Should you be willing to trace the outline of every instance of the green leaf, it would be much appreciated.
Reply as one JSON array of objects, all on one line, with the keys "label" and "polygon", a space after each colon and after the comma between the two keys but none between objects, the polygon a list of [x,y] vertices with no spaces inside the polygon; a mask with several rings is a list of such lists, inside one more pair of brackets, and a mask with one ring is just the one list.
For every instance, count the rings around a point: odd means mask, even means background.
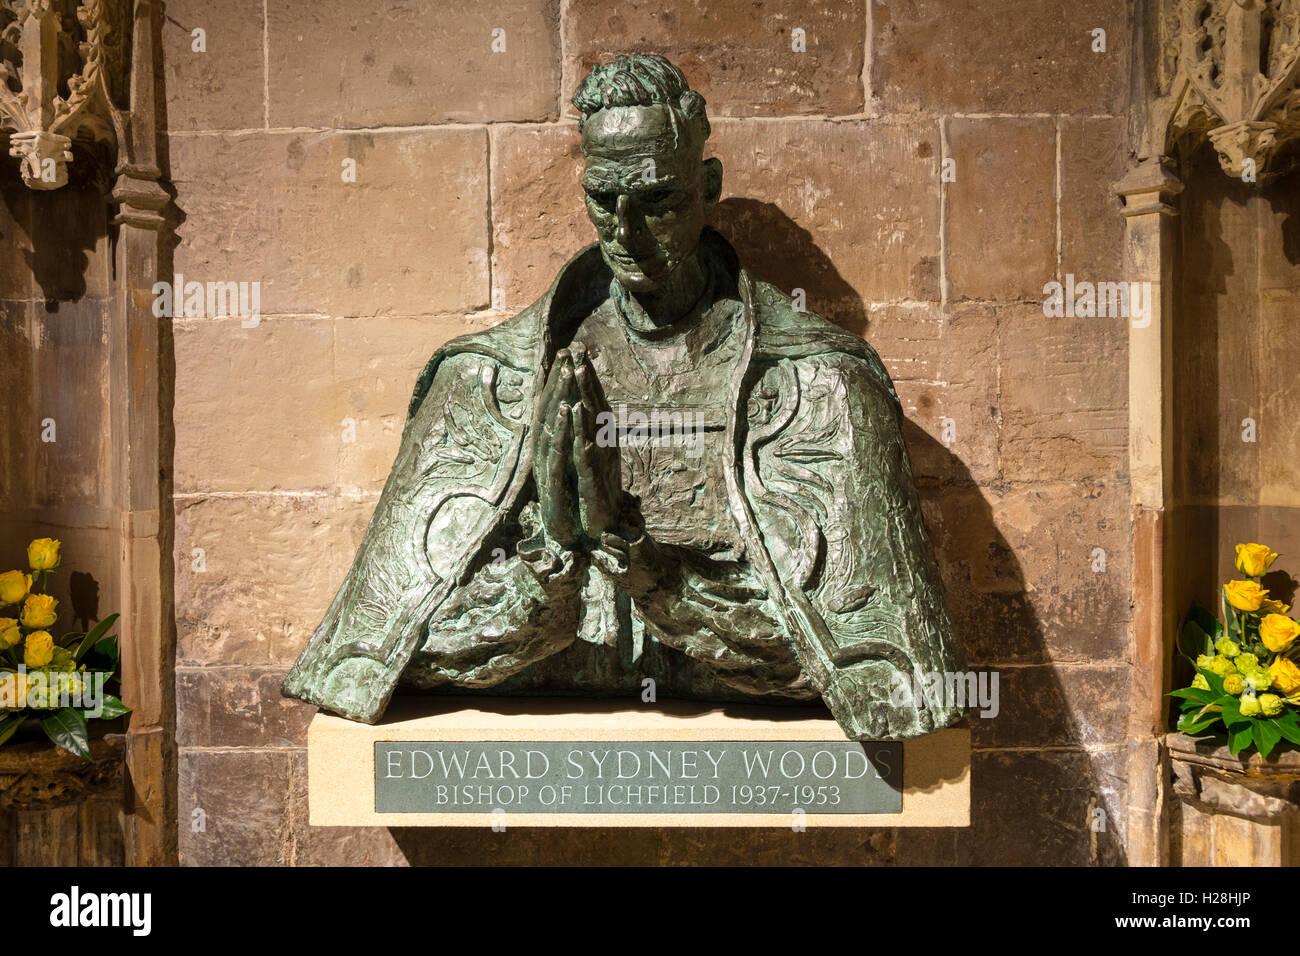
[{"label": "green leaf", "polygon": [[27,715],[25,711],[15,712],[0,718],[0,746],[9,740],[27,719]]},{"label": "green leaf", "polygon": [[113,613],[96,624],[83,638],[74,655],[74,662],[79,663],[84,656],[92,647],[96,647],[119,617],[119,613]]},{"label": "green leaf", "polygon": [[105,694],[103,698],[102,708],[102,712],[99,719],[114,719],[131,713],[131,708],[127,707],[120,699],[112,695]]},{"label": "green leaf", "polygon": [[1198,669],[1198,672],[1204,676],[1209,686],[1212,693],[1216,699],[1226,694],[1223,684],[1223,677],[1206,670]]},{"label": "green leaf", "polygon": [[1250,718],[1244,717],[1240,712],[1240,703],[1239,699],[1233,698],[1228,702],[1224,703],[1222,712],[1225,725],[1231,727],[1245,723],[1249,724]]},{"label": "green leaf", "polygon": [[1180,721],[1178,728],[1180,732],[1190,735],[1199,734],[1212,727],[1220,722],[1220,715],[1213,714],[1199,721],[1188,719],[1185,721]]},{"label": "green leaf", "polygon": [[101,641],[95,645],[94,652],[103,656],[115,664],[118,660],[118,647],[116,634]]},{"label": "green leaf", "polygon": [[1277,720],[1279,732],[1283,738],[1294,744],[1300,745],[1300,725],[1293,721],[1288,721],[1284,719]]},{"label": "green leaf", "polygon": [[89,748],[88,729],[85,718],[81,712],[70,707],[65,707],[51,715],[40,720],[41,726],[47,737],[60,748],[90,761],[91,757]]},{"label": "green leaf", "polygon": [[1212,702],[1216,698],[1212,691],[1199,688],[1186,687],[1172,692],[1168,696],[1180,698],[1186,698],[1199,703],[1203,704]]},{"label": "green leaf", "polygon": [[[1215,639],[1220,635],[1223,629],[1222,623],[1217,619],[1202,605],[1197,601],[1193,600],[1188,615],[1188,619],[1198,625],[1203,633]],[[1212,640],[1208,646],[1212,646]]]},{"label": "green leaf", "polygon": [[1230,751],[1234,757],[1251,744],[1253,737],[1253,722],[1247,722],[1234,728],[1230,727],[1229,746]]},{"label": "green leaf", "polygon": [[1275,719],[1265,719],[1255,721],[1254,738],[1262,756],[1267,758],[1276,745],[1282,738],[1281,730]]},{"label": "green leaf", "polygon": [[1196,622],[1190,619],[1185,622],[1179,637],[1178,648],[1182,655],[1194,663],[1196,656],[1205,653],[1212,653],[1213,640],[1203,627]]}]

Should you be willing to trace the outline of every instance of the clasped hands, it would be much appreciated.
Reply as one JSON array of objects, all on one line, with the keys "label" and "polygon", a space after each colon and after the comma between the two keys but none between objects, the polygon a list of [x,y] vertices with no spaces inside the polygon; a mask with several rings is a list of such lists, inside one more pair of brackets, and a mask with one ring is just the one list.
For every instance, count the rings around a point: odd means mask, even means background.
[{"label": "clasped hands", "polygon": [[639,519],[634,499],[623,493],[618,441],[598,441],[600,434],[617,435],[612,429],[601,429],[612,414],[583,346],[577,343],[559,351],[548,375],[533,427],[533,474],[537,489],[542,526],[549,537],[567,550],[607,550],[626,556],[628,540],[636,536]]}]

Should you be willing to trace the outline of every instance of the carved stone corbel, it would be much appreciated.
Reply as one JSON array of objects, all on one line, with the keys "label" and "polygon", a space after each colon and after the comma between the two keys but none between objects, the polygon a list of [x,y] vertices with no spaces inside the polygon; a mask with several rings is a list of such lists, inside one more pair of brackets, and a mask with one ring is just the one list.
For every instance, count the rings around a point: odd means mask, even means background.
[{"label": "carved stone corbel", "polygon": [[1155,153],[1172,154],[1180,145],[1205,135],[1217,151],[1222,168],[1226,174],[1255,180],[1277,171],[1272,161],[1282,146],[1300,137],[1300,0],[1164,0],[1160,26],[1162,50],[1153,130],[1163,134],[1162,141],[1151,144]]},{"label": "carved stone corbel", "polygon": [[[55,0],[0,0],[0,134],[9,133],[9,155],[19,160],[22,179],[31,189],[50,190],[66,185],[74,140],[98,144],[114,152],[118,141],[117,121],[108,84],[109,65],[116,43],[107,10],[107,0],[81,0],[76,5],[76,19],[85,33],[82,40],[64,19],[66,5]],[[67,76],[61,66],[61,49],[75,41],[79,69]],[[60,83],[65,83],[69,95],[59,95]]]}]

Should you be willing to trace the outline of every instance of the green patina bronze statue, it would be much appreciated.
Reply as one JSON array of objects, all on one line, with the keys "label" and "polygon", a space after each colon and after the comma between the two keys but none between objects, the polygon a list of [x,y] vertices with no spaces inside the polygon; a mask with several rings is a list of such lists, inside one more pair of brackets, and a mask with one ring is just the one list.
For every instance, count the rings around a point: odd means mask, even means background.
[{"label": "green patina bronze statue", "polygon": [[935,557],[925,534],[892,383],[872,347],[818,317],[795,310],[789,296],[747,274],[727,242],[704,224],[721,196],[722,163],[701,157],[710,129],[703,99],[663,57],[632,55],[594,68],[577,90],[587,210],[599,239],[568,262],[542,299],[486,332],[459,337],[436,352],[418,377],[398,455],[355,562],[320,626],[285,681],[283,692],[353,719],[376,722],[397,686],[510,695],[635,696],[651,678],[658,695],[724,701],[825,701],[849,738],[863,740],[912,738],[956,722],[962,710],[922,692],[925,680],[960,669]]}]

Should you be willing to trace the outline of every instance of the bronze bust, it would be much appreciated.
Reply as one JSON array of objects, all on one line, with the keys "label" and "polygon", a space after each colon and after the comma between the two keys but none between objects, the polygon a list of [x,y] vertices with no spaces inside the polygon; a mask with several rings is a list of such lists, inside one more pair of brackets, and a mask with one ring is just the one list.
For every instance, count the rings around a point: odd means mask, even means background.
[{"label": "bronze bust", "polygon": [[353,719],[376,722],[397,686],[500,694],[637,695],[648,678],[664,696],[730,701],[825,701],[848,737],[859,740],[912,738],[956,722],[962,710],[918,691],[925,679],[959,670],[959,657],[933,552],[925,535],[893,385],[874,350],[861,339],[794,307],[789,296],[748,274],[725,239],[705,225],[721,194],[722,163],[702,156],[710,128],[704,100],[662,56],[630,55],[593,68],[577,90],[587,210],[599,240],[570,259],[542,299],[488,331],[456,338],[435,353],[417,380],[398,456],[354,563],[320,626],[285,681],[284,692]]}]

